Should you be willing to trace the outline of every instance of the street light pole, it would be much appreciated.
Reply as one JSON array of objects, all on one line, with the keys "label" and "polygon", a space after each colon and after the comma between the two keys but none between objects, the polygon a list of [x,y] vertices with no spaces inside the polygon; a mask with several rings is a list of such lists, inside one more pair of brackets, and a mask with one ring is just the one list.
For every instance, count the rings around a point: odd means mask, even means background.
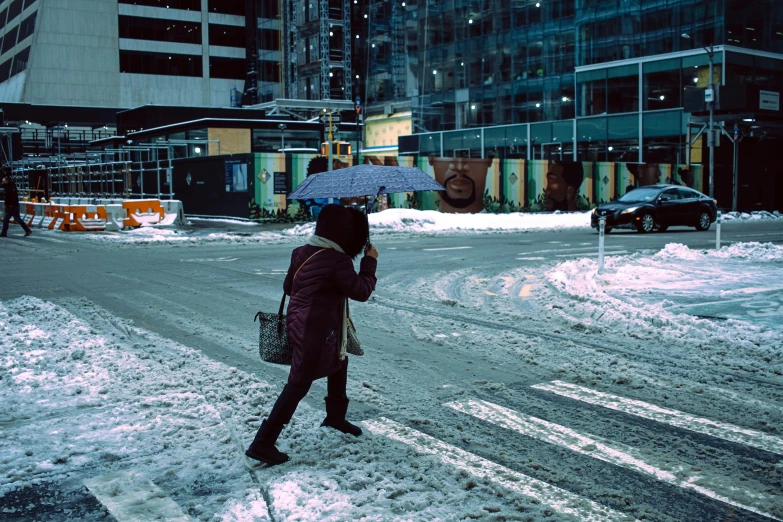
[{"label": "street light pole", "polygon": [[284,132],[286,128],[286,124],[281,123],[278,126],[281,131],[281,152],[285,154],[284,137]]},{"label": "street light pole", "polygon": [[714,57],[714,48],[712,44],[709,49],[705,48],[709,56],[709,89],[712,94],[712,101],[709,102],[709,142],[708,140],[710,158],[709,159],[709,194],[710,198],[714,198],[714,149],[716,136],[713,130],[714,126],[714,103],[715,98],[713,69]]},{"label": "street light pole", "polygon": [[[713,131],[714,125],[714,105],[715,101],[714,78],[713,74],[714,68],[714,44],[710,44],[710,48],[703,47],[709,57],[709,77],[708,90],[710,94],[709,109],[708,137],[709,159],[709,196],[714,199],[714,150],[716,135]],[[689,40],[693,39],[688,33],[682,33],[681,38]]]}]

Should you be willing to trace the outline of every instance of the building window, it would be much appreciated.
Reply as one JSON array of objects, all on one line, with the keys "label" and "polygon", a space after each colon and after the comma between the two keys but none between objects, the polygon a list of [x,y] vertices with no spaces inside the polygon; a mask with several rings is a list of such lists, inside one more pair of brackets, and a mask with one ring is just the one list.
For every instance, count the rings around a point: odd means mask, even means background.
[{"label": "building window", "polygon": [[201,24],[197,22],[185,22],[176,20],[156,19],[142,17],[119,15],[118,20],[120,38],[147,40],[196,44],[201,44]]},{"label": "building window", "polygon": [[29,58],[30,48],[29,46],[15,55],[11,72],[11,77],[12,77],[24,71],[27,67],[28,60]]},{"label": "building window", "polygon": [[127,73],[195,77],[203,76],[201,55],[195,56],[161,53],[154,53],[120,50],[120,73]]},{"label": "building window", "polygon": [[682,155],[682,140],[683,136],[682,121],[683,116],[680,110],[644,114],[643,120],[644,156],[644,162],[661,163],[681,163]]},{"label": "building window", "polygon": [[9,59],[0,66],[0,84],[8,80],[10,76],[10,73],[13,59]]},{"label": "building window", "polygon": [[0,11],[0,29],[4,28],[6,24],[6,21],[8,10],[7,8]]},{"label": "building window", "polygon": [[260,2],[259,5],[258,17],[261,18],[272,19],[276,19],[279,15],[279,9],[278,2]]},{"label": "building window", "polygon": [[269,82],[278,83],[280,80],[280,67],[277,62],[267,61],[259,61],[259,81],[264,82]]},{"label": "building window", "polygon": [[607,112],[607,104],[606,69],[577,74],[578,115],[582,117],[604,114]]},{"label": "building window", "polygon": [[209,45],[245,48],[246,44],[245,33],[245,28],[232,26],[213,24],[209,24]]},{"label": "building window", "polygon": [[609,68],[607,72],[607,87],[608,113],[614,113],[634,112],[639,110],[639,85],[638,66],[634,64],[626,66]]},{"label": "building window", "polygon": [[639,122],[638,115],[631,115],[627,116],[617,116],[608,118],[608,138],[607,157],[608,161],[625,162],[629,162],[638,161],[639,153]]},{"label": "building window", "polygon": [[4,38],[2,46],[2,54],[12,49],[16,44],[16,39],[19,27],[18,25],[7,32]]},{"label": "building window", "polygon": [[247,72],[246,59],[240,59],[217,57],[210,57],[210,78],[245,80]]},{"label": "building window", "polygon": [[34,31],[36,20],[37,14],[37,10],[21,22],[19,30],[18,41],[21,42],[26,38],[32,35]]},{"label": "building window", "polygon": [[659,61],[643,64],[644,95],[643,106],[645,110],[657,110],[682,107],[681,96],[683,88],[681,78],[681,71],[682,67],[680,58]]},{"label": "building window", "polygon": [[259,49],[264,50],[278,51],[280,47],[280,33],[278,30],[262,29],[258,31],[258,41]]},{"label": "building window", "polygon": [[14,0],[9,7],[8,18],[8,22],[13,20],[22,13],[22,0]]},{"label": "building window", "polygon": [[26,9],[32,5],[37,1],[35,0],[25,0],[23,9]]},{"label": "building window", "polygon": [[244,16],[245,14],[245,4],[244,0],[209,0],[208,4],[208,8],[210,12],[218,13],[222,14]]},{"label": "building window", "polygon": [[117,0],[121,4],[126,4],[146,6],[157,7],[167,9],[179,9],[186,10],[201,11],[201,0]]}]

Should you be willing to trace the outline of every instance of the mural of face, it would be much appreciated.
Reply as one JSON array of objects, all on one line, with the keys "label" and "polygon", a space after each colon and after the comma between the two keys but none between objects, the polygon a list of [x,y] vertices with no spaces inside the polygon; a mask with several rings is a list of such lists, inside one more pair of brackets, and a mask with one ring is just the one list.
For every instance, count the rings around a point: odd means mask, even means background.
[{"label": "mural of face", "polygon": [[661,172],[658,164],[654,163],[642,164],[644,165],[634,164],[627,164],[628,171],[636,178],[639,187],[660,184]]},{"label": "mural of face", "polygon": [[549,164],[548,171],[546,176],[547,184],[544,190],[546,199],[546,204],[547,210],[552,211],[558,210],[563,211],[576,211],[577,207],[576,200],[579,188],[583,180],[583,168],[581,163],[566,163],[557,161]]},{"label": "mural of face", "polygon": [[493,159],[489,158],[441,158],[429,157],[429,163],[433,168],[436,181],[447,189],[440,192],[440,203],[439,208],[440,212],[463,213],[480,213],[484,208],[482,198],[485,190],[487,172],[492,163]]},{"label": "mural of face", "polygon": [[678,173],[681,180],[687,187],[693,188],[695,182],[693,173],[690,168],[683,169],[678,167]]}]

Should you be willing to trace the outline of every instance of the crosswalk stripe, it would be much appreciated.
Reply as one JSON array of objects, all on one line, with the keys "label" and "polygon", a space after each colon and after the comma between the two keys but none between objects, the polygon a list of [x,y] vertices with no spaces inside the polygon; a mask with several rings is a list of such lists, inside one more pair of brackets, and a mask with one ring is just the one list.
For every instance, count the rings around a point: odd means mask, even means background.
[{"label": "crosswalk stripe", "polygon": [[533,417],[521,414],[507,408],[481,400],[466,400],[444,404],[448,407],[529,437],[559,446],[565,447],[573,451],[620,467],[651,476],[658,480],[704,495],[715,500],[759,514],[776,520],[780,519],[751,504],[764,505],[779,505],[783,498],[750,491],[740,491],[736,488],[727,488],[733,498],[697,484],[697,482],[712,483],[716,477],[689,475],[683,466],[675,466],[670,469],[665,469],[648,462],[633,448],[595,436],[583,434],[566,427]]},{"label": "crosswalk stripe", "polygon": [[164,520],[168,522],[191,522],[192,518],[186,515],[177,504],[153,483],[141,474],[130,471],[114,472],[85,480],[84,484],[89,490],[108,510],[118,522],[147,522]]},{"label": "crosswalk stripe", "polygon": [[437,456],[444,463],[483,479],[489,480],[511,491],[536,500],[560,513],[574,515],[587,522],[600,522],[633,520],[633,518],[622,513],[541,481],[515,471],[448,444],[433,437],[386,418],[362,422],[371,432],[411,446],[421,453]]},{"label": "crosswalk stripe", "polygon": [[617,396],[561,381],[554,381],[550,383],[533,385],[532,388],[551,392],[561,396],[663,423],[736,443],[742,444],[776,454],[783,455],[783,439],[754,430],[695,416],[676,410],[665,408],[641,401]]}]

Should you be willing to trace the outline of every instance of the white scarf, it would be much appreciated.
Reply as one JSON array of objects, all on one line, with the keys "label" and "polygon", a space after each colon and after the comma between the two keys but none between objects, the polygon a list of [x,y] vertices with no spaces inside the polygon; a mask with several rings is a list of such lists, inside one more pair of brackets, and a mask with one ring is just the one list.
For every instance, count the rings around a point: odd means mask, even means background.
[{"label": "white scarf", "polygon": [[[348,335],[347,331],[348,313],[347,298],[344,298],[342,308],[342,318],[340,332],[340,337],[337,339],[340,347],[339,356],[339,360],[344,360],[346,356],[347,340]],[[316,235],[312,235],[307,242],[308,245],[315,246],[321,248],[330,248],[344,254],[344,249],[334,242],[328,239]]]}]

